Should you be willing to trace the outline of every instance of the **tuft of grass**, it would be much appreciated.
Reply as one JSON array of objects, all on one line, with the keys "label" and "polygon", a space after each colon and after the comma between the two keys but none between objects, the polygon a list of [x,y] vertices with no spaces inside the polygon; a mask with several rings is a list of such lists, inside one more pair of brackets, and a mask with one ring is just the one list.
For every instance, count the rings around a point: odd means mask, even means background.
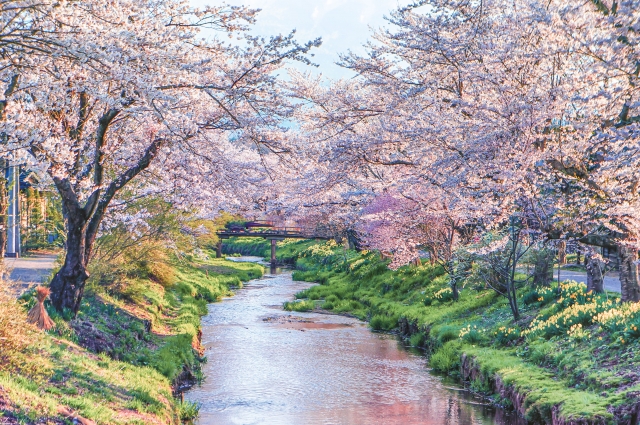
[{"label": "tuft of grass", "polygon": [[426,337],[425,336],[422,332],[417,332],[419,333],[412,334],[409,339],[409,342],[412,347],[423,347],[426,341]]},{"label": "tuft of grass", "polygon": [[393,329],[398,326],[398,316],[374,315],[370,320],[369,324],[372,329],[378,331],[388,331]]},{"label": "tuft of grass", "polygon": [[193,421],[198,417],[200,409],[200,405],[197,403],[187,401],[183,401],[178,404],[178,415],[182,421]]},{"label": "tuft of grass", "polygon": [[461,349],[462,345],[459,341],[455,340],[456,341],[449,341],[435,351],[429,359],[429,363],[430,367],[439,372],[445,373],[449,373],[459,368],[460,366]]},{"label": "tuft of grass", "polygon": [[315,302],[311,300],[297,300],[299,301],[288,302],[284,302],[283,309],[287,311],[305,312],[312,311],[315,307]]}]

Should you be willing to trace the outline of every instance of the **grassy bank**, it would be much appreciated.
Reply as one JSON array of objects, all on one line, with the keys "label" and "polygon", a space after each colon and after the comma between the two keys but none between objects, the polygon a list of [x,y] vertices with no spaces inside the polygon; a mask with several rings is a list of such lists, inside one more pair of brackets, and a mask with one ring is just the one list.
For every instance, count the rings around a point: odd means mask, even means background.
[{"label": "grassy bank", "polygon": [[207,313],[207,303],[214,302],[246,281],[262,276],[263,268],[257,264],[236,263],[204,255],[175,257],[161,250],[145,254],[145,260],[121,261],[116,267],[112,262],[94,266],[78,318],[63,317],[48,309],[57,326],[51,332],[43,333],[25,325],[26,310],[35,302],[29,293],[18,303],[4,295],[0,302],[0,384],[0,423],[64,423],[75,417],[85,418],[100,424],[174,424],[195,417],[197,406],[180,402],[175,396],[182,389],[201,379],[200,317]]},{"label": "grassy bank", "polygon": [[[239,254],[247,256],[255,256],[264,258],[265,260],[269,260],[271,255],[271,242],[262,238],[244,237],[233,237],[222,241],[223,245],[223,253],[228,254]],[[276,258],[279,264],[285,264],[294,265],[299,256],[299,253],[310,247],[322,243],[316,241],[288,239],[277,242],[276,254]]]},{"label": "grassy bank", "polygon": [[637,368],[640,361],[640,304],[619,305],[618,294],[612,293],[597,295],[586,293],[585,285],[569,282],[542,288],[523,287],[519,289],[518,301],[522,318],[514,323],[507,301],[477,281],[467,280],[457,302],[452,299],[447,276],[441,267],[428,264],[408,266],[392,272],[377,253],[347,251],[333,244],[312,246],[298,253],[297,265],[302,268],[294,273],[294,279],[321,283],[298,294],[296,301],[284,304],[286,309],[301,311],[321,309],[343,314],[351,314],[368,321],[373,330],[399,332],[411,345],[423,348],[433,369],[466,380],[471,390],[485,395],[498,405],[516,410],[530,421],[542,423],[633,423],[640,407],[640,373]]}]

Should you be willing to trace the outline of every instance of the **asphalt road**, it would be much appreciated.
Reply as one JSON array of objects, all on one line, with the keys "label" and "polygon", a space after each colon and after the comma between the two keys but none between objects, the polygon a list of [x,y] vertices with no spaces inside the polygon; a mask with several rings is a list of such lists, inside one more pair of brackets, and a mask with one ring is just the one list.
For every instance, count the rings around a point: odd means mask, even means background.
[{"label": "asphalt road", "polygon": [[[586,273],[584,272],[564,270],[560,269],[560,281],[569,280],[573,280],[579,282],[587,283]],[[617,292],[621,292],[621,287],[619,279],[617,274],[609,273],[604,278],[604,285],[606,290]],[[554,278],[557,279],[557,269],[554,269]]]},{"label": "asphalt road", "polygon": [[45,282],[54,266],[57,255],[53,254],[39,254],[33,256],[22,258],[4,258],[4,264],[7,275],[7,281],[9,288],[16,296],[20,295],[31,287],[39,284]]}]

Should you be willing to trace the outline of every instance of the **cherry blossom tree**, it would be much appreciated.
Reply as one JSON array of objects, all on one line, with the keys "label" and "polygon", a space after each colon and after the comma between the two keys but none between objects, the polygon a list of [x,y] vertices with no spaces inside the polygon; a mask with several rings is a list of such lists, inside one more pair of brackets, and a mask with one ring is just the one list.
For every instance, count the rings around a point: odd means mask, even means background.
[{"label": "cherry blossom tree", "polygon": [[[6,120],[2,123],[8,151],[29,153],[33,161],[45,167],[61,197],[67,232],[65,262],[51,283],[51,299],[56,309],[77,312],[88,275],[86,269],[100,226],[112,202],[122,191],[131,190],[162,192],[176,201],[211,200],[217,188],[221,192],[249,182],[258,170],[274,164],[274,158],[287,152],[287,147],[281,142],[292,107],[285,97],[280,95],[276,71],[288,60],[307,61],[305,55],[319,40],[300,46],[291,35],[264,40],[247,35],[247,26],[254,21],[256,11],[236,7],[220,6],[200,10],[191,8],[186,1],[156,0],[143,1],[116,0],[110,1],[61,2],[49,12],[52,25],[58,22],[74,31],[54,31],[48,36],[55,41],[52,50],[39,55],[28,54],[29,66],[22,68],[5,67],[4,82],[11,85],[17,69],[19,78],[14,92],[7,94]],[[245,40],[244,44],[224,42],[219,35],[237,36]],[[202,38],[204,28],[215,30],[218,35]],[[134,185],[142,177],[149,185]]]},{"label": "cherry blossom tree", "polygon": [[[637,268],[638,220],[638,107],[638,32],[640,5],[637,1],[571,1],[531,2],[427,0],[393,11],[388,19],[392,28],[376,31],[366,56],[346,54],[341,63],[359,74],[357,79],[327,85],[306,75],[294,75],[292,90],[305,106],[296,111],[305,133],[317,148],[318,167],[335,170],[333,178],[324,178],[330,197],[356,199],[361,207],[390,187],[395,193],[410,194],[436,187],[443,203],[459,202],[462,223],[481,223],[483,228],[502,227],[516,214],[545,238],[577,240],[589,244],[617,244],[626,272],[622,274],[624,294],[638,294]],[[366,232],[374,239],[391,244],[392,235],[415,244],[407,236],[418,225],[400,213],[385,211],[383,219],[379,211],[371,222],[380,226],[378,233],[369,227]],[[404,208],[419,221],[428,216],[414,213],[429,206]],[[635,300],[636,295],[624,295],[624,299]]]}]

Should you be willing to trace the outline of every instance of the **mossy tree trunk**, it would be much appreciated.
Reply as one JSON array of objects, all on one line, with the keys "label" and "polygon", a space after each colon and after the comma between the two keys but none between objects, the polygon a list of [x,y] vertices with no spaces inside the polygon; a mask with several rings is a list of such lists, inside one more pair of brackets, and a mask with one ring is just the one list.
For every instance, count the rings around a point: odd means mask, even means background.
[{"label": "mossy tree trunk", "polygon": [[618,255],[620,271],[619,273],[621,286],[621,302],[636,302],[640,301],[640,283],[638,269],[638,249],[630,246],[619,244],[618,247]]},{"label": "mossy tree trunk", "polygon": [[599,257],[590,250],[585,253],[585,258],[587,277],[587,290],[592,291],[596,293],[604,293],[604,280],[602,271],[603,269],[603,264]]},{"label": "mossy tree trunk", "polygon": [[566,241],[560,240],[557,245],[558,253],[558,261],[559,265],[564,265],[567,263],[566,258]]},{"label": "mossy tree trunk", "polygon": [[553,267],[552,269],[553,252],[548,249],[541,249],[534,254],[533,286],[548,286],[553,279]]}]

